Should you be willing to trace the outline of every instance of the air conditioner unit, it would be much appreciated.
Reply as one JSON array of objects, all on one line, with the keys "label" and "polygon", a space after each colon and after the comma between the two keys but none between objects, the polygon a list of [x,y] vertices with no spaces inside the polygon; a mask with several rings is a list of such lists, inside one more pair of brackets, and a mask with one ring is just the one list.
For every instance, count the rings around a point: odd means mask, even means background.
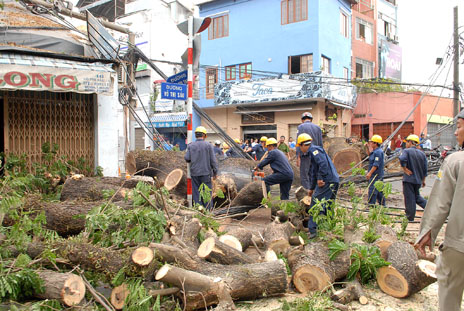
[{"label": "air conditioner unit", "polygon": [[394,41],[397,41],[398,43],[398,36],[396,34],[394,37]]},{"label": "air conditioner unit", "polygon": [[117,72],[118,78],[118,83],[123,84],[127,83],[126,82],[126,73],[124,69],[123,70],[123,65],[119,65],[118,68]]}]

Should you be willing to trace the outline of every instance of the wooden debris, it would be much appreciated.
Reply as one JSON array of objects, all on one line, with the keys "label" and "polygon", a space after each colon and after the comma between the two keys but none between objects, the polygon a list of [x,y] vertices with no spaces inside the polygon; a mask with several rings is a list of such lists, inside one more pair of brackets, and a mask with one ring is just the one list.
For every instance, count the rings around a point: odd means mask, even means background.
[{"label": "wooden debris", "polygon": [[86,291],[84,281],[80,276],[70,273],[62,273],[51,271],[38,271],[37,273],[43,281],[44,293],[34,293],[35,296],[42,299],[56,299],[67,306],[74,306],[79,304],[83,300]]}]

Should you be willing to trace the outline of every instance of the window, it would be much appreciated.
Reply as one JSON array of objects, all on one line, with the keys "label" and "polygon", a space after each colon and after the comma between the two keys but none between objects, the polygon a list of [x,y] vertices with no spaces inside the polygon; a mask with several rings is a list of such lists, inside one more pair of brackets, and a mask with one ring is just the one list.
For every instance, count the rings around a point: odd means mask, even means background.
[{"label": "window", "polygon": [[218,17],[213,18],[209,27],[208,28],[208,39],[210,40],[228,36],[229,34],[229,22],[228,13],[227,15],[223,15]]},{"label": "window", "polygon": [[326,73],[330,73],[330,59],[326,58],[328,57],[322,56],[321,59],[321,70]]},{"label": "window", "polygon": [[236,78],[236,66],[227,66],[226,68],[225,66],[225,71],[226,79],[227,81],[231,80],[235,80]]},{"label": "window", "polygon": [[209,68],[207,69],[206,70],[206,98],[209,99],[213,99],[214,97],[214,87],[217,82],[217,77],[218,79],[217,73],[217,69],[215,68]]},{"label": "window", "polygon": [[281,0],[281,24],[283,25],[302,21],[307,20],[308,12],[308,0]]},{"label": "window", "polygon": [[374,77],[374,63],[362,59],[356,58],[356,78],[369,79]]},{"label": "window", "polygon": [[340,12],[340,32],[344,37],[348,38],[349,34],[348,17],[344,12]]},{"label": "window", "polygon": [[290,56],[289,59],[289,74],[303,73],[308,72],[312,72],[313,70],[313,55],[311,54],[306,54],[308,55]]},{"label": "window", "polygon": [[251,63],[247,63],[245,64],[240,64],[239,67],[239,78],[242,79],[250,79],[252,76],[252,65]]},{"label": "window", "polygon": [[373,25],[370,23],[363,20],[359,18],[356,18],[356,39],[359,40],[363,41],[369,44],[373,44]]},{"label": "window", "polygon": [[349,80],[349,69],[345,67],[343,69],[343,75],[344,79]]}]

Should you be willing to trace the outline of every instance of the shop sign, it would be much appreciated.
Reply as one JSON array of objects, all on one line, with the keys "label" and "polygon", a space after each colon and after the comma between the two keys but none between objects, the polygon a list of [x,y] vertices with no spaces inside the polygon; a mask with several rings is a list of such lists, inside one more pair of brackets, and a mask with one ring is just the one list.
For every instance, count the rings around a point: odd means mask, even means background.
[{"label": "shop sign", "polygon": [[24,66],[7,65],[0,67],[0,89],[44,91],[64,92],[93,93],[108,95],[112,95],[113,91],[113,80],[110,72],[86,70],[78,70],[62,68],[41,67],[39,72],[37,68],[31,67],[25,70]]},{"label": "shop sign", "polygon": [[184,127],[186,126],[186,122],[184,121],[167,121],[163,122],[146,122],[146,125],[149,127],[153,126],[156,128],[165,128],[180,127]]},{"label": "shop sign", "polygon": [[258,113],[252,113],[242,114],[242,124],[247,124],[268,123],[274,123],[274,112],[262,112]]}]

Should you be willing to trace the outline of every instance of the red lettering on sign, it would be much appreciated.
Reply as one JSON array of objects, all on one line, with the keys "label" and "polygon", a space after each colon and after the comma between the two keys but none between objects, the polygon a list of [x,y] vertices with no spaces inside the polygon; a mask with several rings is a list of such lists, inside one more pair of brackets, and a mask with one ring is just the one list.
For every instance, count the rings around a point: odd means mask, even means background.
[{"label": "red lettering on sign", "polygon": [[42,85],[46,87],[47,88],[51,88],[53,87],[52,80],[54,76],[51,74],[31,73],[29,73],[32,82],[30,85],[30,87],[42,87]]},{"label": "red lettering on sign", "polygon": [[68,89],[77,89],[77,87],[79,83],[74,76],[68,75],[60,75],[55,78],[55,85],[61,88]]},{"label": "red lettering on sign", "polygon": [[[21,87],[27,85],[29,81],[29,77],[25,74],[20,72],[12,71],[13,72],[9,72],[4,75],[4,79],[6,83],[12,86]],[[17,82],[15,82],[16,77],[19,77],[19,81]]]}]

